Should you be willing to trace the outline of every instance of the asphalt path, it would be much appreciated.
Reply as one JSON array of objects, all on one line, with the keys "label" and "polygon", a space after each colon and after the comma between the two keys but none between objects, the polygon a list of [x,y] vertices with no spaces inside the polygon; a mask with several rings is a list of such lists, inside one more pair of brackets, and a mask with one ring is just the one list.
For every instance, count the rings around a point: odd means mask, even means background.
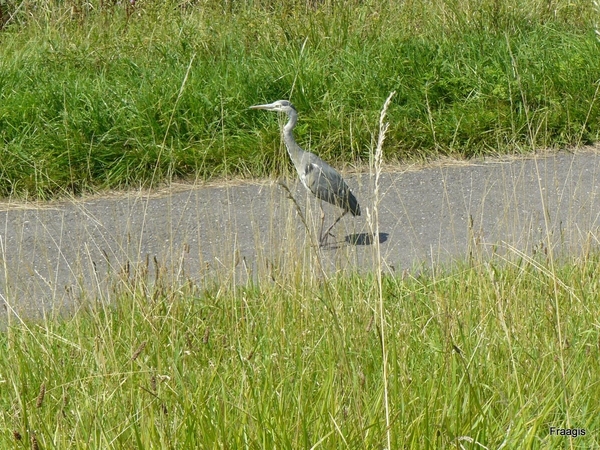
[{"label": "asphalt path", "polygon": [[[572,153],[565,151],[526,158],[495,159],[467,162],[444,162],[425,167],[405,167],[380,174],[377,198],[374,174],[348,174],[345,178],[361,203],[362,217],[343,217],[326,248],[315,250],[297,209],[305,216],[311,234],[319,228],[319,206],[294,179],[285,180],[299,207],[277,181],[269,181],[215,185],[186,185],[159,192],[130,192],[42,205],[7,202],[0,209],[0,297],[0,318],[9,314],[33,316],[71,310],[83,301],[111,300],[119,286],[151,283],[159,277],[162,281],[203,283],[212,282],[243,283],[250,278],[275,277],[285,273],[301,273],[320,261],[326,272],[372,270],[378,243],[384,270],[397,273],[444,268],[473,257],[482,262],[494,258],[509,260],[544,257],[548,255],[580,255],[598,247],[600,158],[598,147]],[[337,208],[325,204],[326,222],[334,220]]]}]

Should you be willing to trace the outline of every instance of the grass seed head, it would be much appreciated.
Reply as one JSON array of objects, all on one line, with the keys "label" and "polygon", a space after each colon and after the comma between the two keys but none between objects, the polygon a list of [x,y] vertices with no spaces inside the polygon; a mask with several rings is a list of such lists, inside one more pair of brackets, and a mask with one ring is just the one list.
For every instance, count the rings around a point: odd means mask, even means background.
[{"label": "grass seed head", "polygon": [[31,445],[31,450],[39,450],[39,446],[37,438],[34,432],[32,432],[31,435],[30,439]]},{"label": "grass seed head", "polygon": [[36,402],[36,406],[37,408],[41,408],[43,404],[44,399],[46,390],[45,383],[46,382],[43,382],[40,388],[40,389]]},{"label": "grass seed head", "polygon": [[144,349],[147,344],[147,341],[144,341],[137,349],[133,354],[131,358],[131,361],[135,361],[139,356]]}]

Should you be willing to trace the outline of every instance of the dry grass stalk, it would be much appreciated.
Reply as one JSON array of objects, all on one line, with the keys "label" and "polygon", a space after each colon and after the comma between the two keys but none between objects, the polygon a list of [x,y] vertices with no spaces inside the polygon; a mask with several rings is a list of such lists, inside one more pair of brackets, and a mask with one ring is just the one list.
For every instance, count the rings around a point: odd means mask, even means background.
[{"label": "dry grass stalk", "polygon": [[375,177],[373,212],[367,212],[368,218],[373,235],[375,236],[374,243],[375,259],[379,305],[379,322],[382,356],[382,372],[384,388],[384,400],[386,427],[387,449],[391,449],[390,416],[388,390],[388,373],[387,352],[386,348],[384,327],[385,323],[384,306],[382,279],[382,264],[379,234],[379,221],[378,210],[380,198],[379,180],[382,169],[383,157],[383,146],[389,125],[385,120],[388,108],[396,91],[392,91],[386,100],[381,111],[379,123],[379,133],[377,145],[373,159],[374,163]]}]

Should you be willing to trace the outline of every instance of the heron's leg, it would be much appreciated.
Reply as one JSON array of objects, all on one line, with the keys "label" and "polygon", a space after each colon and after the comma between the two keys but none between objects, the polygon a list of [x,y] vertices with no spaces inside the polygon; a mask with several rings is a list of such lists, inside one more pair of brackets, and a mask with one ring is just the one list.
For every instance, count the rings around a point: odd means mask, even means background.
[{"label": "heron's leg", "polygon": [[323,201],[319,200],[319,204],[321,216],[320,215],[321,219],[319,231],[319,241],[321,246],[324,238],[322,231],[323,233],[325,214],[322,206],[322,202]]},{"label": "heron's leg", "polygon": [[333,228],[345,215],[348,211],[344,211],[332,224],[321,236],[320,241],[320,245],[323,246],[327,239],[330,234],[330,232]]}]

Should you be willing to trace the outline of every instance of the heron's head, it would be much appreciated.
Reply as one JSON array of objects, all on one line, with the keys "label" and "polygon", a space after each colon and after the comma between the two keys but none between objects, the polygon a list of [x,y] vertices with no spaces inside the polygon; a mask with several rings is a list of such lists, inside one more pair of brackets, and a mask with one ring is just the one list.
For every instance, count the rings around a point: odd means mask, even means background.
[{"label": "heron's head", "polygon": [[289,114],[292,111],[296,111],[292,103],[287,100],[278,100],[269,104],[255,105],[250,107],[250,109],[265,109],[263,110],[282,112]]}]

